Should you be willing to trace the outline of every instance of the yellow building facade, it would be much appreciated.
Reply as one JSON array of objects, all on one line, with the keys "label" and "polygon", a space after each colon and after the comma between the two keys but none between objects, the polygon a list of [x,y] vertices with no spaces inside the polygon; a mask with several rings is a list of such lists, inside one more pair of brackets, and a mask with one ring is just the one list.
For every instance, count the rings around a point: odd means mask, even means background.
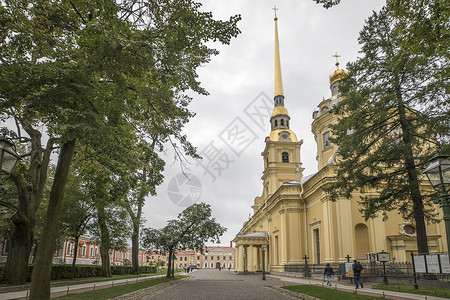
[{"label": "yellow building facade", "polygon": [[[286,265],[304,263],[306,258],[309,263],[343,262],[352,259],[365,260],[368,253],[389,252],[396,262],[411,261],[411,252],[417,252],[415,225],[402,219],[400,215],[393,212],[389,214],[389,219],[385,221],[380,218],[365,221],[359,210],[358,201],[361,196],[355,193],[351,199],[340,199],[335,202],[328,201],[326,193],[321,189],[334,179],[337,147],[329,141],[331,131],[329,126],[337,121],[336,116],[329,112],[330,108],[340,100],[339,83],[347,74],[336,61],[336,69],[329,77],[331,96],[327,99],[323,99],[313,113],[312,132],[315,138],[317,149],[318,172],[304,177],[300,154],[302,142],[290,128],[290,116],[284,104],[277,22],[275,17],[275,85],[274,108],[270,119],[271,131],[265,141],[266,145],[262,153],[264,168],[262,177],[263,187],[262,195],[254,199],[252,216],[244,225],[233,241],[236,249],[235,261],[237,272],[253,272],[262,270],[263,259],[265,263],[265,270],[273,272],[283,272]],[[427,225],[429,252],[447,251],[444,223]],[[262,245],[266,245],[266,251],[262,252]]]}]

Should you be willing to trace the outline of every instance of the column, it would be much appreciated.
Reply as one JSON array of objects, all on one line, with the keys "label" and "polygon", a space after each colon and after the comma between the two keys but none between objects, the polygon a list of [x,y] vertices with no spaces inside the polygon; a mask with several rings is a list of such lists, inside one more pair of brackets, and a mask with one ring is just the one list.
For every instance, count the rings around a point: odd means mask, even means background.
[{"label": "column", "polygon": [[289,221],[287,219],[287,215],[285,209],[283,209],[279,211],[281,218],[281,228],[280,232],[281,238],[280,245],[281,259],[280,264],[283,265],[287,263],[287,251],[288,246],[287,239],[288,241],[287,234],[288,234],[287,229],[287,224],[285,224]]},{"label": "column", "polygon": [[247,264],[247,268],[249,272],[253,272],[255,271],[254,266],[254,259],[253,255],[254,253],[254,249],[253,245],[251,245],[248,247],[247,256],[248,257]]},{"label": "column", "polygon": [[264,255],[265,265],[265,271],[267,272],[271,271],[269,269],[269,247],[268,244],[265,252],[263,255]]},{"label": "column", "polygon": [[253,247],[253,256],[252,254],[253,260],[253,267],[254,271],[258,271],[259,270],[258,255],[258,250],[259,248],[257,247]]},{"label": "column", "polygon": [[244,249],[243,245],[239,245],[237,248],[236,254],[235,257],[235,267],[237,272],[243,272],[244,270],[243,257]]}]

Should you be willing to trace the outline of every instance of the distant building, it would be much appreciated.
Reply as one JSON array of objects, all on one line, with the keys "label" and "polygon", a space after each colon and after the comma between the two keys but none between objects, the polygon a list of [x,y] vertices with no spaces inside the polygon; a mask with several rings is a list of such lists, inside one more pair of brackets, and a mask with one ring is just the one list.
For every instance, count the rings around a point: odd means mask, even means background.
[{"label": "distant building", "polygon": [[[79,246],[78,247],[76,263],[81,265],[94,264],[101,265],[100,246],[93,240],[85,237],[81,237],[78,242]],[[74,242],[70,240],[66,240],[55,252],[53,258],[53,264],[72,264],[74,252]],[[110,261],[111,265],[123,265],[128,262],[131,263],[132,259],[131,257],[132,253],[132,249],[127,249],[125,250],[110,250]],[[8,253],[8,242],[5,240],[0,242],[0,263],[6,262]],[[139,260],[139,265],[148,265],[151,260],[145,251],[139,251],[138,262]],[[33,257],[31,253],[29,263],[32,263]],[[160,254],[161,260],[165,260],[165,256]]]},{"label": "distant building", "polygon": [[216,268],[235,269],[235,248],[232,247],[214,246],[204,248],[204,253],[202,254],[198,251],[189,250],[176,252],[175,266],[178,268],[183,268],[191,266],[195,266],[198,268]]}]

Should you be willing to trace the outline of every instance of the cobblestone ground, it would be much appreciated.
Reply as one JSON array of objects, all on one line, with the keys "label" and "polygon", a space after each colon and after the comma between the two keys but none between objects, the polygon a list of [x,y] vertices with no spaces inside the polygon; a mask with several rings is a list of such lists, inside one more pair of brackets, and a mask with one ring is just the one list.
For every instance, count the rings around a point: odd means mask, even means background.
[{"label": "cobblestone ground", "polygon": [[138,294],[134,295],[133,299],[150,300],[150,299],[167,300],[187,300],[194,299],[196,300],[209,299],[219,300],[224,299],[259,299],[263,300],[274,299],[280,300],[291,299],[299,299],[290,297],[288,294],[281,293],[270,287],[276,287],[283,286],[283,281],[267,278],[266,281],[261,280],[261,275],[236,275],[226,270],[221,271],[214,269],[201,269],[189,274],[193,276],[192,278],[180,281],[174,284],[163,287],[158,290],[143,290]]}]

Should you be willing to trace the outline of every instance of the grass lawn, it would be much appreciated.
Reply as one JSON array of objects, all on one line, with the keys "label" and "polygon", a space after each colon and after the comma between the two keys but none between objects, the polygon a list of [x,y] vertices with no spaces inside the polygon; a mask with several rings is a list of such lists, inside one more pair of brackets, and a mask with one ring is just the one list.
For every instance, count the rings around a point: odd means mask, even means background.
[{"label": "grass lawn", "polygon": [[178,276],[175,278],[158,278],[130,284],[115,286],[115,287],[99,289],[100,290],[90,291],[86,292],[77,294],[70,294],[65,296],[57,297],[59,299],[80,299],[99,300],[108,299],[120,296],[138,290],[164,283],[169,281],[176,280],[183,278],[188,276]]},{"label": "grass lawn", "polygon": [[343,299],[341,300],[364,299],[384,299],[381,297],[376,297],[357,294],[355,292],[351,293],[323,287],[310,285],[294,285],[290,286],[285,286],[282,288],[292,291],[297,292],[318,298],[322,299],[333,300],[338,300]]},{"label": "grass lawn", "polygon": [[450,300],[450,289],[434,288],[421,286],[420,285],[418,289],[414,289],[414,286],[406,285],[390,285],[376,284],[378,285],[372,287],[375,289],[393,291],[410,293],[413,294],[417,294],[431,296],[435,296],[445,298],[449,298]]}]

